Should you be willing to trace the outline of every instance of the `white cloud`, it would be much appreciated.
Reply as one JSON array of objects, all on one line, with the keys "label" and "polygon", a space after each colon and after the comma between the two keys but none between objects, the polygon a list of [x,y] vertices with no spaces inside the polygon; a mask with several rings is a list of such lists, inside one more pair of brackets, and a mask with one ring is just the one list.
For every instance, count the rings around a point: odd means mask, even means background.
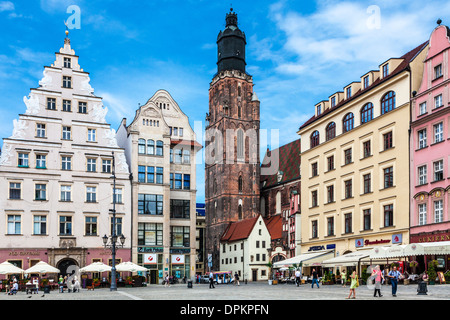
[{"label": "white cloud", "polygon": [[14,11],[15,9],[15,7],[13,3],[9,1],[0,1],[0,12],[9,11]]}]

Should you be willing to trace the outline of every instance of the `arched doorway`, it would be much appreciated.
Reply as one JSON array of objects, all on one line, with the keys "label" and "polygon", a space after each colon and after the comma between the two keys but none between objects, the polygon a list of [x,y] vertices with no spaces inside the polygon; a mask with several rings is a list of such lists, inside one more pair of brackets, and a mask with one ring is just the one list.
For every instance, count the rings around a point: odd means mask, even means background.
[{"label": "arched doorway", "polygon": [[72,259],[66,258],[68,259],[63,259],[58,262],[57,267],[60,271],[60,275],[65,276],[69,276],[75,273],[78,268],[78,265],[76,261]]}]

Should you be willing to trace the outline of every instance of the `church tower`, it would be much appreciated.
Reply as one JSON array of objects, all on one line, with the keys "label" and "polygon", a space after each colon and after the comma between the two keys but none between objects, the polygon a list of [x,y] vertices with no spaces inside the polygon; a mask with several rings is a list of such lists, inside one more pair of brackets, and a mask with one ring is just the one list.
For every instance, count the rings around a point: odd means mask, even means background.
[{"label": "church tower", "polygon": [[226,25],[224,30],[219,32],[217,40],[218,53],[217,60],[218,71],[210,83],[209,96],[209,112],[206,118],[205,179],[205,188],[207,253],[210,270],[218,270],[219,266],[220,246],[220,239],[229,223],[255,217],[259,212],[259,190],[260,168],[259,142],[260,120],[260,104],[256,95],[253,91],[253,79],[246,71],[245,51],[246,39],[244,32],[239,29],[237,15],[232,8],[226,16]]}]

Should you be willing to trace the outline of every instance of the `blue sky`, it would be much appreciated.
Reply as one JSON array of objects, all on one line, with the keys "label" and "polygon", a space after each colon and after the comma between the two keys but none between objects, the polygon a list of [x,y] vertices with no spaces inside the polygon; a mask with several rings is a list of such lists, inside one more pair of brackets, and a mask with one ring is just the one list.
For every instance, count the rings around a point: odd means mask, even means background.
[{"label": "blue sky", "polygon": [[[168,90],[184,112],[189,116],[193,128],[195,122],[204,122],[208,106],[208,86],[216,70],[216,39],[219,31],[224,28],[226,14],[230,8],[230,1],[158,0],[109,1],[81,0],[56,0],[10,1],[0,0],[0,111],[2,115],[0,138],[6,138],[12,135],[13,120],[26,110],[23,99],[42,77],[43,67],[54,62],[54,53],[63,45],[65,22],[72,15],[66,11],[70,5],[77,5],[81,10],[80,29],[69,30],[72,47],[80,57],[80,66],[90,74],[92,86],[108,108],[107,120],[115,130],[123,117],[131,121],[139,104],[143,104],[159,89]],[[247,35],[247,70],[253,77],[255,90],[261,102],[261,129],[279,131],[279,146],[298,138],[297,129],[314,114],[314,105],[349,84],[391,57],[398,57],[427,40],[440,17],[445,25],[450,25],[450,3],[446,1],[339,1],[241,0],[232,2],[232,7],[238,15],[239,26]],[[198,202],[204,201],[204,164],[197,166]]]}]

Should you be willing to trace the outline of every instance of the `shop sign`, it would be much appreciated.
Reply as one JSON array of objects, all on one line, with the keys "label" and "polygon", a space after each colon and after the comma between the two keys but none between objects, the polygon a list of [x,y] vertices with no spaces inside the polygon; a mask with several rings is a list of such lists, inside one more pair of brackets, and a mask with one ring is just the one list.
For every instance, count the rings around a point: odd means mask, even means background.
[{"label": "shop sign", "polygon": [[172,255],[172,264],[184,264],[185,262],[185,256],[183,255]]},{"label": "shop sign", "polygon": [[144,265],[150,265],[157,264],[157,254],[144,254],[144,260],[143,258]]},{"label": "shop sign", "polygon": [[138,253],[161,253],[163,252],[163,248],[161,247],[138,247],[137,250]]},{"label": "shop sign", "polygon": [[365,246],[370,245],[381,244],[385,244],[391,242],[391,240],[377,240],[373,241],[365,240],[364,243]]},{"label": "shop sign", "polygon": [[411,242],[416,242],[420,243],[429,242],[450,241],[450,233],[442,233],[438,234],[432,234],[417,236],[411,236]]},{"label": "shop sign", "polygon": [[313,246],[311,247],[310,247],[308,251],[318,251],[323,250],[326,248],[323,246]]},{"label": "shop sign", "polygon": [[9,251],[9,256],[39,256],[40,254],[40,252],[38,251],[11,251],[10,253]]},{"label": "shop sign", "polygon": [[392,237],[392,243],[394,244],[398,243],[402,243],[402,234],[394,234]]},{"label": "shop sign", "polygon": [[364,239],[360,238],[362,239],[356,239],[355,242],[355,247],[363,247],[364,245]]}]

